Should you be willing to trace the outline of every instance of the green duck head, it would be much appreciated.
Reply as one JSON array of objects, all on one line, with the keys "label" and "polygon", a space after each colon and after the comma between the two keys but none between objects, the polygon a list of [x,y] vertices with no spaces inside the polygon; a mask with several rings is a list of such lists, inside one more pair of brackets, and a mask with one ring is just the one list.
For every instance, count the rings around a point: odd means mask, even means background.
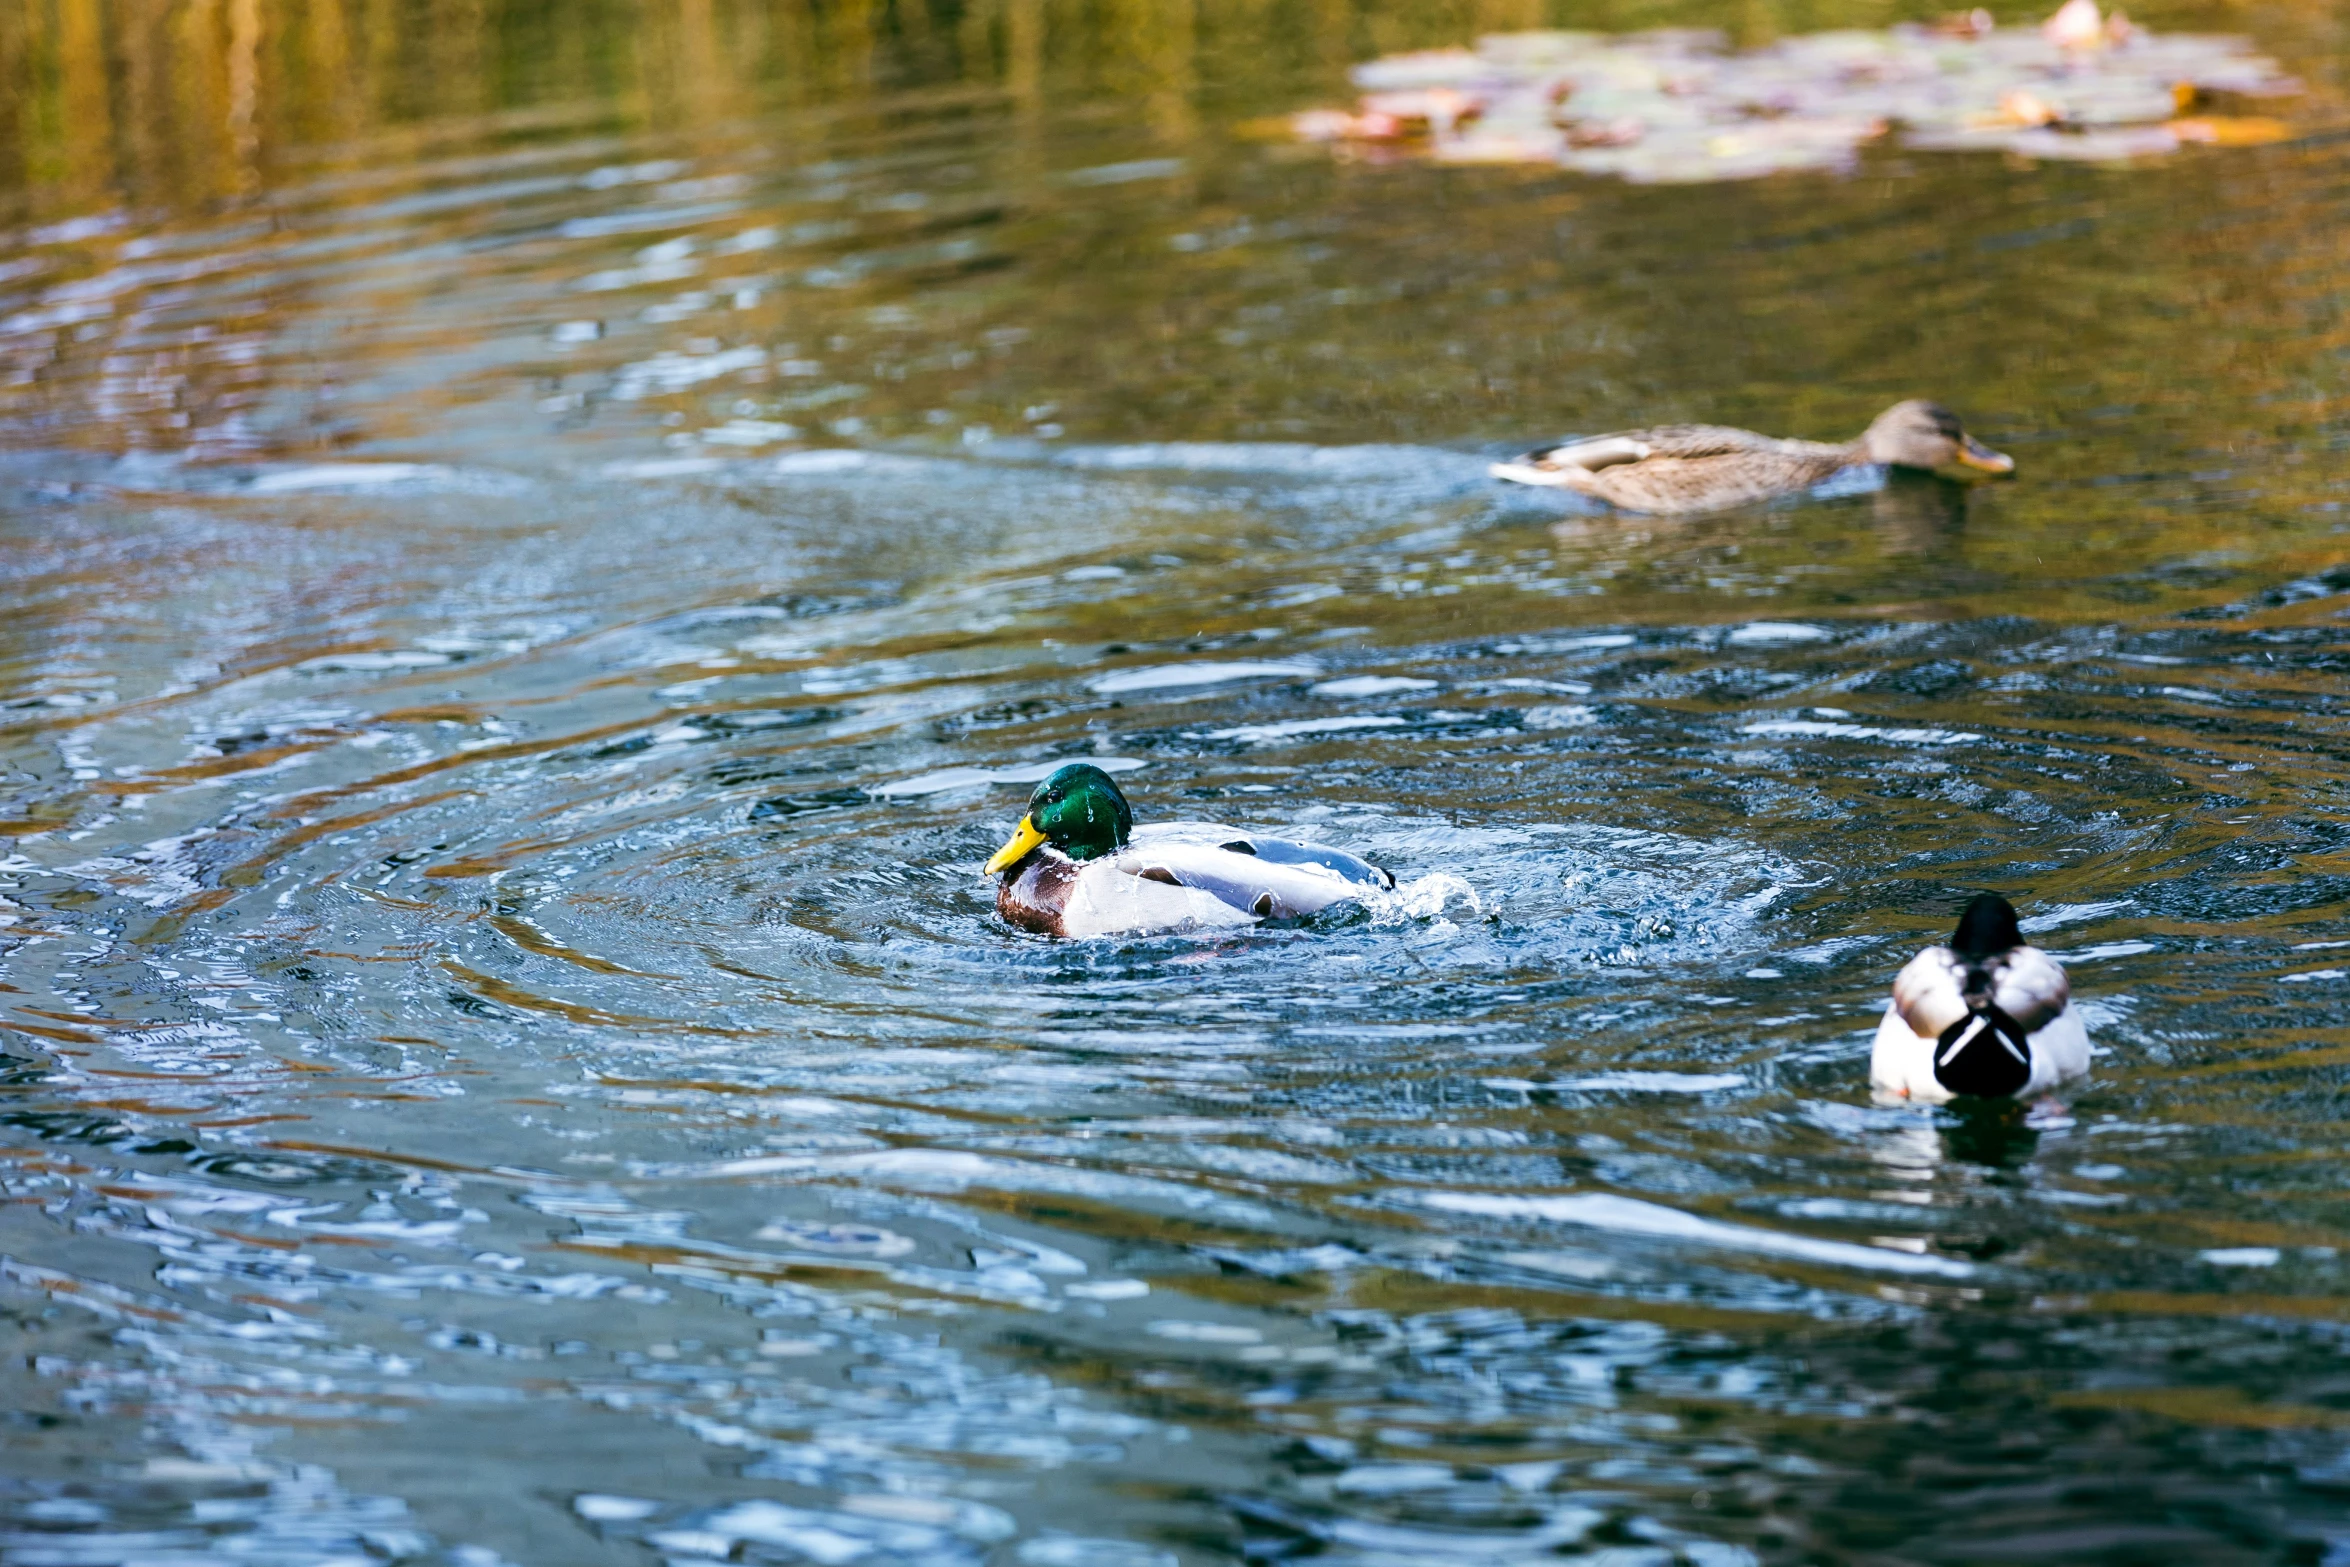
[{"label": "green duck head", "polygon": [[1012,869],[1041,845],[1051,845],[1072,860],[1083,861],[1114,853],[1128,842],[1133,827],[1132,809],[1109,774],[1091,764],[1073,763],[1058,769],[1037,786],[1012,838],[986,863],[986,874],[994,875]]}]

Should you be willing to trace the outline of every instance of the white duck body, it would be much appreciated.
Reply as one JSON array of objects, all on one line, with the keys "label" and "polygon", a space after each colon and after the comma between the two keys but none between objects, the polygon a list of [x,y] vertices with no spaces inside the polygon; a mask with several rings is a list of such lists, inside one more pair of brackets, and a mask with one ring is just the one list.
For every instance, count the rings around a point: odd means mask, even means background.
[{"label": "white duck body", "polygon": [[1211,824],[1186,822],[1143,826],[1117,851],[1081,862],[1048,845],[1035,850],[999,885],[998,912],[1022,928],[1068,937],[1246,927],[1268,918],[1296,918],[1395,884],[1389,873],[1342,851],[1243,832]]},{"label": "white duck body", "polygon": [[[1951,1053],[1941,1036],[1974,1013],[1967,995],[1969,962],[1950,946],[1933,946],[1921,952],[1898,974],[1872,1050],[1871,1084],[1879,1098],[1938,1105],[1959,1097],[1936,1073],[1936,1057]],[[1990,1004],[2020,1027],[2030,1070],[2012,1098],[2032,1098],[2087,1074],[2091,1046],[2080,1016],[2069,1008],[2069,984],[2061,966],[2044,951],[2020,944],[1979,963]],[[1977,1048],[2006,1048],[1994,1034]],[[1953,1044],[1973,1039],[1972,1031],[1963,1031]],[[1988,1019],[1977,1027],[1991,1029]]]}]

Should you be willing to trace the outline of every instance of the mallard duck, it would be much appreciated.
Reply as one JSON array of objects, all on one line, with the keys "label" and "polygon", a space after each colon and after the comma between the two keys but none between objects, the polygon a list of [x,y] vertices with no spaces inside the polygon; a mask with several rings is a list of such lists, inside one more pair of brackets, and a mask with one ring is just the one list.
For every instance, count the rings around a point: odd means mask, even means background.
[{"label": "mallard duck", "polygon": [[1958,1097],[2021,1098],[2042,1093],[2089,1071],[2090,1043],[2079,1014],[2069,1008],[2069,985],[2062,967],[2049,955],[2025,943],[2012,905],[1996,894],[1981,894],[1967,903],[1950,944],[1926,948],[1901,971],[1873,1045],[1871,1085],[1881,1096],[1939,1104]]},{"label": "mallard duck", "polygon": [[1495,477],[1526,484],[1570,488],[1632,511],[1669,515],[1715,510],[1809,489],[1848,468],[1872,464],[1945,474],[2007,475],[2015,469],[2013,460],[1966,435],[1956,414],[1931,401],[1909,400],[1885,410],[1856,442],[1841,444],[1774,438],[1741,429],[1715,426],[1666,426],[1621,432],[1542,449],[1490,468]]},{"label": "mallard duck", "polygon": [[1251,925],[1262,919],[1308,915],[1373,889],[1392,889],[1395,878],[1381,868],[1338,850],[1189,821],[1135,829],[1130,806],[1112,777],[1092,764],[1074,763],[1059,768],[1037,786],[1012,837],[985,865],[986,874],[1000,877],[996,908],[1007,922],[1027,930],[1068,937]]}]

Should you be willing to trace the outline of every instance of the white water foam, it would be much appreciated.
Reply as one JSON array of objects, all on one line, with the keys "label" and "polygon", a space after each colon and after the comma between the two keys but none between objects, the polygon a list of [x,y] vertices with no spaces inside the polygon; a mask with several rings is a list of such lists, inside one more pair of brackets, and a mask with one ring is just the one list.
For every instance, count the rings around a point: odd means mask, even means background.
[{"label": "white water foam", "polygon": [[1257,725],[1248,725],[1206,732],[1198,738],[1256,744],[1322,734],[1375,729],[1388,729],[1408,726],[1410,720],[1394,715],[1357,715],[1337,718],[1286,721]]},{"label": "white water foam", "polygon": [[1441,919],[1457,912],[1460,918],[1475,918],[1483,914],[1483,903],[1475,889],[1463,878],[1439,871],[1397,885],[1393,890],[1367,889],[1360,901],[1378,923]]},{"label": "white water foam", "polygon": [[252,477],[244,487],[252,494],[277,494],[336,489],[368,489],[397,484],[441,481],[451,477],[454,471],[442,465],[395,462],[334,462],[307,464],[265,470]]},{"label": "white water foam", "polygon": [[1335,699],[1356,698],[1439,689],[1439,681],[1410,677],[1365,675],[1320,682],[1310,688],[1312,695]]},{"label": "white water foam", "polygon": [[604,478],[625,479],[652,479],[694,476],[718,472],[728,466],[723,459],[706,456],[691,456],[612,461],[604,465],[599,471]]},{"label": "white water foam", "polygon": [[2134,900],[2121,899],[2072,904],[2059,904],[2019,920],[2019,928],[2026,933],[2039,933],[2062,926],[2119,912],[2132,906]]},{"label": "white water foam", "polygon": [[1985,737],[1978,733],[1927,728],[1891,728],[1812,720],[1775,720],[1746,725],[1739,730],[1740,734],[1763,737],[1824,737],[1880,740],[1898,743],[1934,745],[1953,745],[1980,741]]},{"label": "white water foam", "polygon": [[1039,762],[1015,764],[999,768],[959,767],[937,770],[873,787],[868,793],[887,798],[927,795],[983,785],[1029,783],[1040,782],[1062,767],[1080,761],[1112,774],[1128,773],[1149,765],[1143,760],[1120,757],[1079,756],[1054,758]]},{"label": "white water foam", "polygon": [[1438,478],[1461,482],[1482,480],[1487,464],[1480,459],[1440,449],[1395,445],[1321,446],[1299,443],[1160,442],[1066,449],[1055,454],[1053,461],[1063,467],[1115,471],[1171,470],[1323,478]]},{"label": "white water foam", "polygon": [[1305,660],[1265,661],[1237,661],[1219,662],[1189,662],[1124,669],[1090,680],[1087,688],[1097,694],[1112,695],[1146,691],[1181,690],[1256,679],[1308,677],[1320,673],[1320,666]]},{"label": "white water foam", "polygon": [[1749,1227],[1704,1218],[1665,1206],[1608,1194],[1530,1196],[1438,1190],[1410,1194],[1422,1205],[1448,1212],[1503,1219],[1530,1219],[1842,1266],[1952,1278],[1972,1277],[1975,1269],[1961,1261]]},{"label": "white water foam", "polygon": [[1555,1090],[1594,1092],[1702,1093],[1742,1086],[1748,1081],[1742,1073],[1693,1074],[1664,1071],[1627,1070],[1545,1082],[1535,1086]]},{"label": "white water foam", "polygon": [[1783,645],[1826,640],[1832,634],[1823,628],[1801,623],[1758,621],[1740,627],[1730,632],[1725,640],[1732,645],[1745,646]]}]

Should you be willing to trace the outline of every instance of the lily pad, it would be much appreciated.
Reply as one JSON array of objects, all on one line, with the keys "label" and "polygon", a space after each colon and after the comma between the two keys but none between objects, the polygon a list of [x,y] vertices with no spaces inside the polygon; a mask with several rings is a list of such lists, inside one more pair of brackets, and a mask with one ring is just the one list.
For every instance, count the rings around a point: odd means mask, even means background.
[{"label": "lily pad", "polygon": [[1292,133],[1361,155],[1423,158],[1446,163],[1550,164],[1644,183],[1694,183],[1854,165],[1864,144],[1887,135],[1919,150],[1997,150],[2034,158],[2116,161],[2166,155],[2183,145],[2240,146],[2282,139],[2290,130],[2269,116],[2186,115],[2205,97],[2281,97],[2301,88],[2245,39],[2219,35],[2156,35],[2084,0],[2071,0],[2040,29],[1998,29],[1982,11],[1935,25],[1811,33],[1742,53],[1708,30],[1660,30],[1623,35],[1545,30],[1484,37],[1473,48],[1420,51],[1367,62],[1352,73],[1363,95],[1354,111],[1315,109],[1293,117]]}]

